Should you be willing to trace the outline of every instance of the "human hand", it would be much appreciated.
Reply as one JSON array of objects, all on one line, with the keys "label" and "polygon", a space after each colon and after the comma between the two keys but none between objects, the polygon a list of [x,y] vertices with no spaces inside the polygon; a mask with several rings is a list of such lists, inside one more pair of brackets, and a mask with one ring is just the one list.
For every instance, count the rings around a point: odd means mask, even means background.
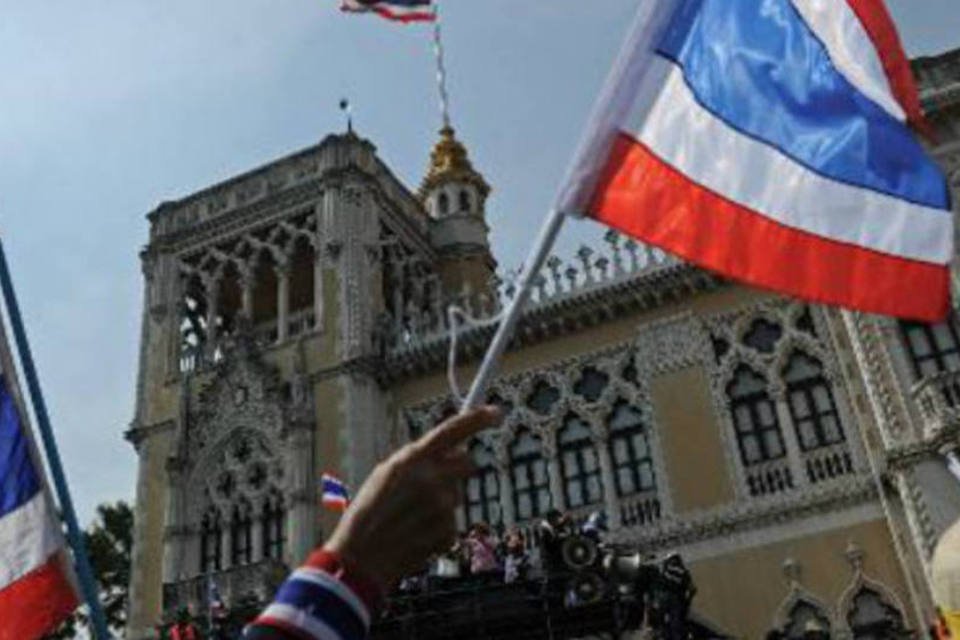
[{"label": "human hand", "polygon": [[462,502],[462,482],[474,472],[474,465],[462,444],[473,435],[497,423],[501,415],[498,407],[486,406],[449,419],[417,440],[402,447],[377,466],[364,483],[326,544],[325,549],[334,553],[385,588],[391,587],[402,577],[422,568],[431,554],[449,549],[456,538],[455,508]]}]

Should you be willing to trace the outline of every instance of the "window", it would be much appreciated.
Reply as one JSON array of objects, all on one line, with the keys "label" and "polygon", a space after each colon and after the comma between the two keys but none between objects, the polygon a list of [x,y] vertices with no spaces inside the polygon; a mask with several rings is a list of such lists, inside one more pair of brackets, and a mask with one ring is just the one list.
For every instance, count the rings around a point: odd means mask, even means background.
[{"label": "window", "polygon": [[593,367],[588,367],[584,369],[581,377],[574,386],[574,392],[581,396],[589,402],[594,402],[598,400],[607,386],[609,381],[609,376]]},{"label": "window", "polygon": [[763,319],[757,319],[751,324],[750,328],[744,336],[743,341],[744,344],[762,353],[771,353],[775,350],[776,345],[783,333],[781,326],[767,321]]},{"label": "window", "polygon": [[742,461],[745,467],[785,457],[786,453],[774,405],[766,389],[766,379],[745,366],[739,366],[727,390],[729,397]]},{"label": "window", "polygon": [[563,427],[558,435],[562,476],[567,508],[573,509],[587,505],[596,504],[602,500],[602,484],[597,453],[592,440],[592,435],[587,423],[572,413],[565,418]]},{"label": "window", "polygon": [[234,506],[231,521],[231,566],[243,566],[251,563],[251,537],[252,525],[249,504],[245,500]]},{"label": "window", "polygon": [[541,379],[534,387],[532,392],[527,401],[528,406],[540,415],[546,415],[550,413],[554,406],[560,399],[560,391]]},{"label": "window", "polygon": [[204,516],[201,526],[201,560],[200,573],[206,573],[221,570],[222,534],[220,515],[216,509],[211,507]]},{"label": "window", "polygon": [[471,456],[477,469],[473,476],[467,480],[465,490],[465,509],[467,524],[470,525],[481,522],[493,525],[501,523],[500,505],[499,501],[500,491],[499,476],[492,451],[485,445],[478,441],[471,446]]},{"label": "window", "polygon": [[855,597],[847,618],[855,640],[890,640],[914,637],[906,632],[902,615],[897,609],[891,606],[874,590],[867,588],[862,588]]},{"label": "window", "polygon": [[656,489],[654,470],[649,439],[639,411],[622,400],[615,407],[608,420],[609,434],[609,449],[612,462],[616,488],[618,496],[623,497]]},{"label": "window", "polygon": [[935,375],[944,372],[960,370],[960,341],[955,319],[952,315],[946,322],[932,325],[909,322],[901,322],[901,330],[913,363],[916,375],[921,378]]},{"label": "window", "polygon": [[470,195],[467,190],[464,189],[459,192],[459,206],[461,213],[469,213],[472,209],[472,204]]},{"label": "window", "polygon": [[787,394],[790,413],[796,429],[801,448],[805,452],[843,442],[845,438],[841,426],[832,390],[828,382],[823,376],[821,364],[816,360],[798,351],[792,355],[783,373],[783,378],[787,385]]},{"label": "window", "polygon": [[278,493],[274,493],[265,501],[262,516],[262,554],[264,558],[279,560],[283,559],[285,537],[285,512],[282,498]]},{"label": "window", "polygon": [[437,200],[438,216],[445,216],[449,214],[450,204],[449,196],[445,192],[441,192],[438,196]]},{"label": "window", "polygon": [[794,605],[790,612],[784,635],[789,640],[805,640],[813,630],[828,634],[830,629],[829,618],[820,608],[802,599]]},{"label": "window", "polygon": [[550,508],[551,503],[546,462],[543,457],[540,440],[525,429],[521,429],[517,434],[510,448],[510,463],[514,494],[514,504],[517,520],[520,521],[541,516]]}]

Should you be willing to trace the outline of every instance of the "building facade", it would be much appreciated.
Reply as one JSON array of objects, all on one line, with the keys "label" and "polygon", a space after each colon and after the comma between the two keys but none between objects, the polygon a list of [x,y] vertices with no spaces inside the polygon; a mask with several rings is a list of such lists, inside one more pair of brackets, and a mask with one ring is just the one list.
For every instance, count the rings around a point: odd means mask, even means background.
[{"label": "building facade", "polygon": [[[471,443],[479,473],[467,483],[462,521],[526,528],[553,506],[582,517],[601,508],[607,513],[615,539],[638,543],[653,553],[676,549],[689,562],[699,591],[694,604],[700,617],[735,637],[760,638],[776,627],[793,636],[816,624],[838,638],[898,637],[900,631],[923,628],[932,618],[928,562],[939,534],[960,515],[960,488],[943,457],[960,445],[960,321],[925,326],[805,304],[738,286],[610,232],[602,249],[584,247],[568,262],[551,257],[488,398],[506,409],[504,424]],[[486,201],[490,189],[451,129],[443,129],[419,192],[408,190],[378,157],[372,144],[352,133],[327,137],[322,143],[175,202],[165,202],[149,215],[150,239],[142,254],[145,289],[136,413],[128,435],[139,457],[129,638],[150,638],[159,619],[182,606],[203,606],[206,576],[213,575],[226,600],[268,596],[279,580],[327,535],[336,521],[318,509],[318,477],[331,470],[355,488],[378,460],[455,411],[446,369],[450,342],[450,303],[482,321],[460,329],[458,379],[467,382],[492,333],[491,322],[513,292],[510,280],[499,280],[487,238]],[[960,192],[960,51],[915,62],[926,107],[939,136],[935,152]]]}]

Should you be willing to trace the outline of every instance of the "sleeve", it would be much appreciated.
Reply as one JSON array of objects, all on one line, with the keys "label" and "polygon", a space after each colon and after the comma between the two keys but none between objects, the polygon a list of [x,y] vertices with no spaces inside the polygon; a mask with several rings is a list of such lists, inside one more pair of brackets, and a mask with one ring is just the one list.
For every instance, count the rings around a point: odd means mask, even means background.
[{"label": "sleeve", "polygon": [[358,577],[356,573],[348,570],[336,555],[322,550],[312,554],[305,565],[291,574],[279,589],[273,601],[249,627],[244,637],[248,640],[364,640],[368,634],[371,622],[371,612],[378,610],[381,600],[381,590],[373,582]]}]

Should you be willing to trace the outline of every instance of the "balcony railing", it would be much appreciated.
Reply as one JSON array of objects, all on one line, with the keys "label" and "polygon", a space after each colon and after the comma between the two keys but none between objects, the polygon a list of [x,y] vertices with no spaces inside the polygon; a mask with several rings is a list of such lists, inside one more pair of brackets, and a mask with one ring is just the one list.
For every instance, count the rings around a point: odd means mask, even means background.
[{"label": "balcony railing", "polygon": [[[239,601],[253,598],[261,602],[271,598],[287,574],[287,569],[284,564],[276,560],[264,560],[259,562],[212,573],[220,595],[228,605]],[[187,607],[196,612],[205,612],[208,606],[208,578],[205,574],[195,577],[163,585],[163,606],[165,613],[173,613],[183,607]]]},{"label": "balcony railing", "polygon": [[771,495],[787,491],[795,487],[795,483],[788,458],[783,458],[752,465],[746,469],[748,491],[752,497],[759,497]]},{"label": "balcony railing", "polygon": [[854,469],[852,458],[846,443],[842,443],[816,449],[803,454],[804,466],[808,481],[813,484],[829,481],[853,473]]},{"label": "balcony railing", "polygon": [[625,527],[631,528],[648,526],[657,522],[661,516],[661,504],[656,492],[652,491],[628,497],[622,499],[620,503],[621,524]]}]

